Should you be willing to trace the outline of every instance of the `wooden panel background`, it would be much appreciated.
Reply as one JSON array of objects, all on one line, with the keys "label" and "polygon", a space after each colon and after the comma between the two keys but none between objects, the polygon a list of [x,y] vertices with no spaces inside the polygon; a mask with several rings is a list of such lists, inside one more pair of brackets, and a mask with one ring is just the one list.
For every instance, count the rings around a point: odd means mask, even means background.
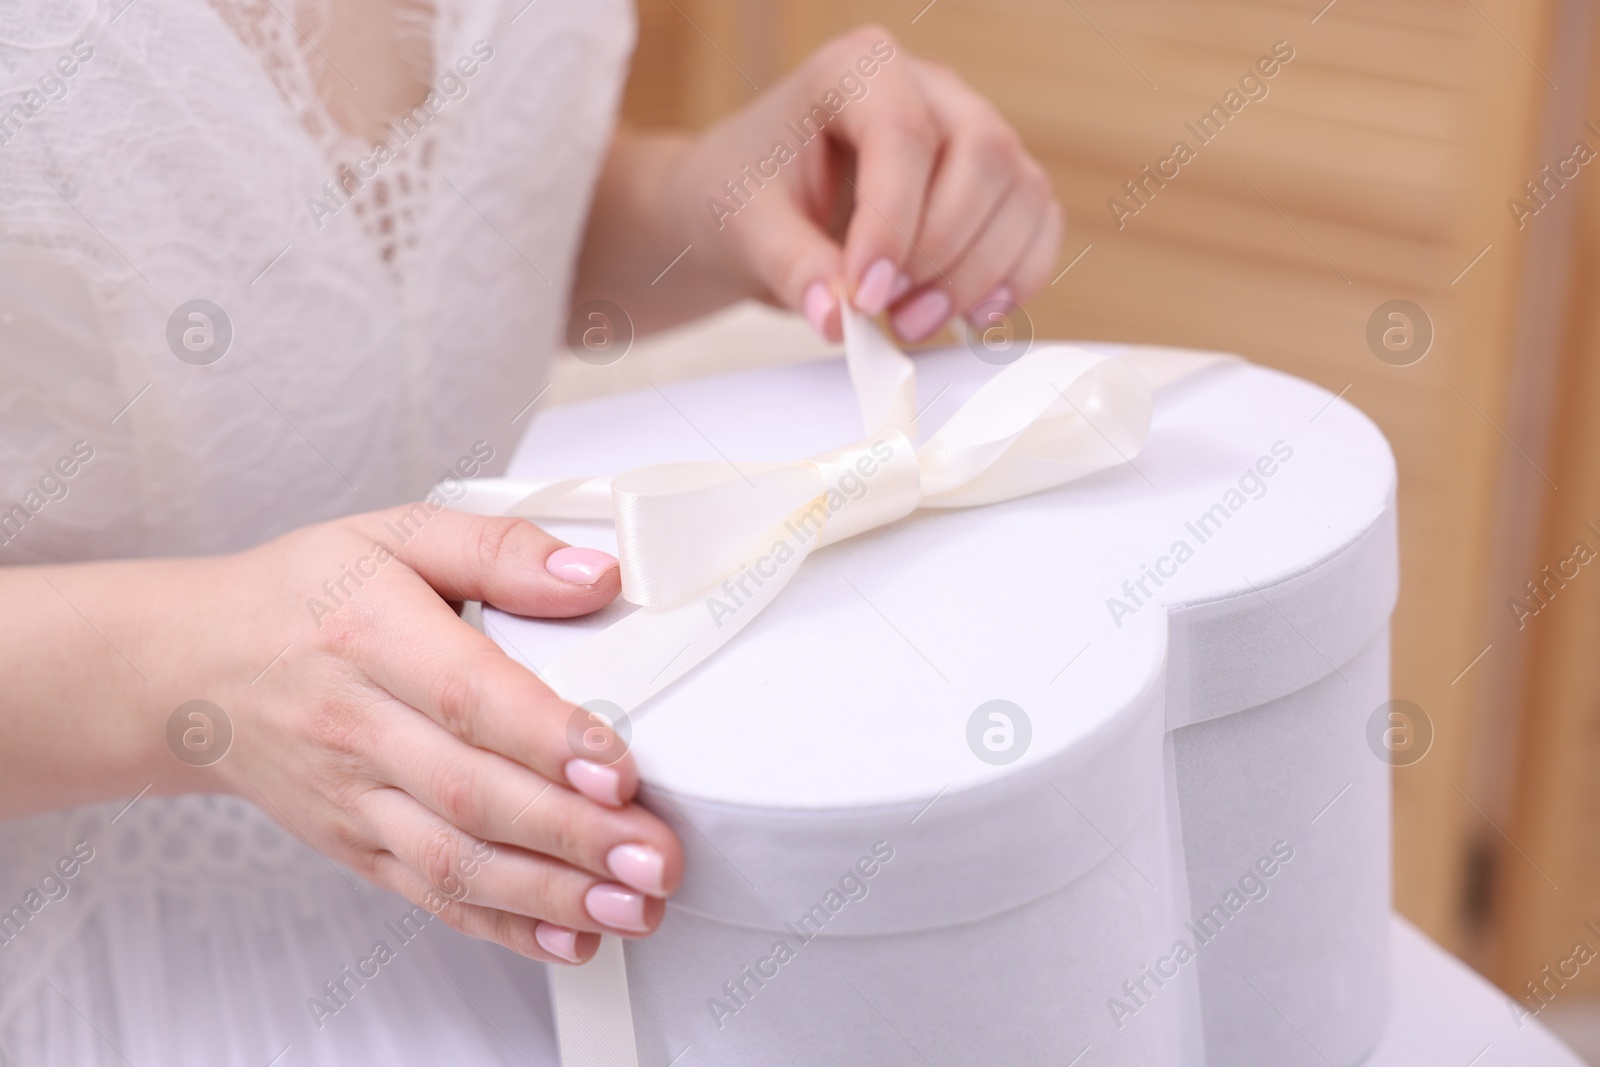
[{"label": "wooden panel background", "polygon": [[[1028,306],[1041,335],[1139,341],[1227,349],[1318,382],[1369,412],[1391,439],[1400,466],[1403,587],[1395,624],[1394,694],[1423,706],[1435,730],[1428,757],[1395,773],[1396,905],[1433,936],[1514,985],[1531,961],[1506,948],[1507,932],[1542,960],[1554,935],[1537,921],[1508,914],[1539,896],[1524,849],[1561,853],[1567,825],[1543,810],[1570,801],[1538,792],[1552,744],[1570,762],[1600,749],[1600,673],[1583,654],[1600,634],[1600,576],[1586,589],[1582,623],[1561,630],[1569,644],[1548,650],[1505,627],[1505,598],[1551,556],[1543,516],[1559,531],[1580,524],[1553,485],[1600,481],[1595,430],[1579,441],[1580,400],[1569,390],[1556,427],[1561,345],[1572,351],[1565,289],[1547,282],[1568,269],[1571,196],[1520,231],[1505,203],[1548,162],[1583,100],[1587,37],[1570,47],[1577,0],[1340,0],[1175,3],[1164,0],[866,0],[642,0],[640,48],[625,110],[635,123],[701,126],[739,105],[829,37],[868,20],[882,25],[912,51],[947,63],[998,104],[1051,172],[1070,219],[1059,278]],[[1296,56],[1232,122],[1119,230],[1105,203],[1187,131],[1275,41],[1288,41]],[[1408,368],[1386,365],[1366,345],[1366,323],[1378,305],[1400,297],[1424,307],[1436,331],[1431,352]],[[1581,681],[1539,698],[1583,705],[1587,718],[1527,741],[1527,679],[1563,676],[1582,660]],[[1600,852],[1589,846],[1574,878],[1600,906]],[[1589,350],[1600,341],[1599,321],[1581,324]],[[1600,249],[1588,247],[1587,278],[1595,280]],[[1591,358],[1585,399],[1600,396]],[[1584,200],[1591,230],[1600,199]],[[1588,812],[1600,807],[1600,790],[1589,789]],[[1556,123],[1553,100],[1573,111]]]},{"label": "wooden panel background", "polygon": [[[1519,853],[1506,861],[1503,891],[1496,896],[1497,943],[1495,978],[1532,1010],[1542,1002],[1570,1007],[1575,997],[1600,995],[1600,966],[1573,960],[1578,942],[1600,953],[1600,948],[1600,755],[1600,580],[1589,566],[1572,563],[1578,541],[1600,551],[1600,418],[1600,308],[1590,296],[1600,284],[1600,180],[1585,174],[1573,188],[1560,190],[1535,221],[1559,206],[1568,209],[1569,271],[1555,282],[1574,296],[1552,321],[1562,352],[1561,395],[1551,473],[1561,489],[1552,495],[1536,564],[1503,591],[1507,601],[1516,596],[1530,614],[1518,634],[1533,649],[1521,693],[1514,813],[1506,834]],[[1569,148],[1578,138],[1600,151],[1600,131],[1585,116],[1600,116],[1600,88],[1592,83],[1571,114],[1562,116],[1560,144]],[[1578,40],[1591,56],[1600,54],[1600,32],[1591,24]],[[1544,605],[1526,595],[1526,580],[1537,583]],[[1547,581],[1546,563],[1560,580]],[[1541,991],[1530,996],[1529,983]]]}]

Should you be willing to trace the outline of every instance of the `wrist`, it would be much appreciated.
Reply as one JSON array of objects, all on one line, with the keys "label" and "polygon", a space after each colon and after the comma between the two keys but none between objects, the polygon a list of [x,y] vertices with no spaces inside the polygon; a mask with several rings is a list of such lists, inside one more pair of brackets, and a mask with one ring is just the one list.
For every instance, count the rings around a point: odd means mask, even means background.
[{"label": "wrist", "polygon": [[168,600],[182,600],[170,574],[174,562],[150,561],[7,568],[0,572],[0,663],[9,684],[0,696],[0,725],[5,773],[0,774],[0,813],[15,815],[138,794],[147,788],[157,792],[180,791],[186,768],[166,749],[165,732],[171,693],[181,690],[167,661],[194,663],[193,648],[167,641]]},{"label": "wrist", "polygon": [[659,159],[659,181],[655,183],[653,213],[675,226],[671,243],[675,252],[693,244],[694,271],[699,283],[716,292],[720,305],[744,299],[764,299],[770,295],[749,263],[740,242],[743,234],[733,227],[737,224],[714,211],[712,205],[721,205],[726,197],[722,186],[738,174],[722,172],[727,168],[718,151],[720,125],[700,134],[681,136]]},{"label": "wrist", "polygon": [[618,131],[596,189],[573,298],[574,305],[598,298],[616,301],[627,309],[640,333],[648,333],[764,292],[740,259],[730,234],[707,225],[711,218],[705,206],[712,187],[704,136],[667,132]]},{"label": "wrist", "polygon": [[235,605],[248,598],[238,584],[229,557],[109,563],[100,588],[94,595],[95,607],[109,617],[105,628],[110,658],[98,674],[125,711],[108,724],[107,736],[111,743],[101,755],[107,780],[135,793],[147,786],[152,794],[230,791],[217,772],[217,757],[231,746],[236,686],[228,675],[245,670],[243,663],[229,663],[246,642],[238,630],[241,618]]}]

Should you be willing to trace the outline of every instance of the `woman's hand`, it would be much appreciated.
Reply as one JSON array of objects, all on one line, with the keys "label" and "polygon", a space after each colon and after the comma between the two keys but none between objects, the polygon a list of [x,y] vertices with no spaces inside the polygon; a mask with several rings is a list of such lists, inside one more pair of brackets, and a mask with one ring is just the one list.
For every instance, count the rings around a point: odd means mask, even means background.
[{"label": "woman's hand", "polygon": [[[638,784],[632,762],[603,724],[572,730],[575,710],[458,617],[451,603],[475,599],[527,616],[569,617],[609,605],[620,589],[615,559],[593,550],[570,548],[522,519],[473,517],[420,504],[302,529],[234,557],[6,570],[0,600],[22,639],[4,657],[15,684],[0,709],[9,743],[7,807],[51,806],[153,787],[155,792],[228,791],[246,797],[323,853],[436,913],[451,926],[540,960],[580,961],[594,954],[601,932],[640,937],[655,928],[683,869],[679,844],[665,823],[631,802]],[[219,706],[233,727],[232,745],[217,762],[180,759],[167,730],[174,707],[199,697]],[[105,728],[62,738],[41,707],[116,706]],[[71,671],[29,671],[66,660]]]},{"label": "woman's hand", "polygon": [[[967,316],[989,302],[1021,303],[1045,285],[1056,262],[1065,219],[1045,173],[997,111],[944,66],[910,56],[885,29],[864,26],[825,45],[757,100],[695,139],[619,133],[593,208],[576,301],[605,297],[626,308],[642,331],[690,317],[733,299],[754,295],[800,311],[830,340],[839,339],[839,292],[870,315],[888,309],[890,323],[905,342],[923,341],[956,314]],[[687,246],[689,251],[651,287],[643,284]]]}]

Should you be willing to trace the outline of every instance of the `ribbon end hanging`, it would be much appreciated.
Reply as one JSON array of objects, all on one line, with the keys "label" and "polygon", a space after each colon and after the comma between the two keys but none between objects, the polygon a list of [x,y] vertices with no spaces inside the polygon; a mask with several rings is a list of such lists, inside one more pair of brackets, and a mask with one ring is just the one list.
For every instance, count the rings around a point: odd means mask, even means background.
[{"label": "ribbon end hanging", "polygon": [[562,1067],[639,1067],[622,939],[605,935],[595,956],[585,964],[569,967],[551,966],[549,974]]}]

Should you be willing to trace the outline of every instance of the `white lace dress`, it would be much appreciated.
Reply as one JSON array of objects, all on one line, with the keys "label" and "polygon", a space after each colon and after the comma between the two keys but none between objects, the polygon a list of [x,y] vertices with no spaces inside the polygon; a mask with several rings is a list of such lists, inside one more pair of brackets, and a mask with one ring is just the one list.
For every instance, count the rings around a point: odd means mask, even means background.
[{"label": "white lace dress", "polygon": [[[431,26],[435,93],[379,160],[330,121],[314,89],[317,5],[283,0],[11,0],[0,6],[0,564],[236,550],[298,525],[417,497],[481,439],[508,458],[560,337],[578,241],[634,38],[633,14],[623,0],[441,0]],[[0,1064],[543,1064],[553,1062],[542,968],[432,923],[407,925],[408,904],[326,861],[241,800],[147,797],[0,825]]]}]

